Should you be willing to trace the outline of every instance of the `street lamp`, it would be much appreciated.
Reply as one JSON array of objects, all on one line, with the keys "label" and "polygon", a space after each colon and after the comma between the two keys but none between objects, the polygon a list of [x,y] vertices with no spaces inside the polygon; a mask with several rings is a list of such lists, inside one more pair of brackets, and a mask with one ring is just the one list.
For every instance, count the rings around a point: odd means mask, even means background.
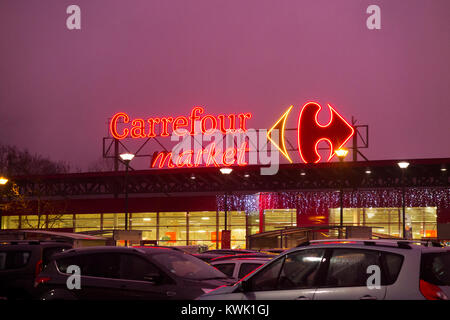
[{"label": "street lamp", "polygon": [[345,157],[347,156],[348,152],[348,150],[344,148],[340,148],[342,149],[335,150],[335,153],[338,157],[341,162],[343,162]]},{"label": "street lamp", "polygon": [[124,154],[120,154],[120,157],[125,164],[126,165],[125,182],[125,230],[128,230],[128,182],[127,183],[128,177],[129,165],[130,161],[134,158],[134,154],[128,153],[122,153]]},{"label": "street lamp", "polygon": [[402,222],[403,234],[403,238],[406,239],[406,225],[405,216],[406,218],[405,210],[406,206],[405,205],[405,180],[404,182],[405,170],[408,168],[409,164],[410,163],[403,161],[397,163],[402,173],[401,177],[402,191]]},{"label": "street lamp", "polygon": [[[4,186],[9,180],[6,178],[2,176],[0,178],[0,185]],[[0,229],[2,229],[2,210],[3,204],[0,204]],[[1,196],[0,199],[1,201],[3,198],[3,196]]]},{"label": "street lamp", "polygon": [[[343,176],[342,167],[341,167],[340,171],[341,178],[339,194],[340,194],[340,225],[338,238],[342,238],[343,218],[343,183],[342,181],[344,177]],[[342,149],[335,150],[335,154],[338,156],[340,163],[344,162],[344,158],[348,155],[348,150],[344,148],[340,148]]]}]

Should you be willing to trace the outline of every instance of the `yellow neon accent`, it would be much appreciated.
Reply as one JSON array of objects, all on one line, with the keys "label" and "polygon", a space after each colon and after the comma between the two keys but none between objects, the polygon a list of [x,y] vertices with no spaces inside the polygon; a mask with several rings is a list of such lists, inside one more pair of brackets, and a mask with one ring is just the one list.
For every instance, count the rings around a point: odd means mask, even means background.
[{"label": "yellow neon accent", "polygon": [[[288,109],[279,119],[275,124],[267,133],[267,139],[271,141],[274,146],[284,155],[286,159],[288,159],[291,164],[293,162],[289,156],[289,155],[286,149],[285,142],[285,131],[286,121],[288,116],[290,112],[293,107],[293,105],[291,105]],[[270,134],[273,130],[280,122],[281,120],[282,121],[281,136],[280,141],[281,139],[281,149],[280,147],[276,142],[271,139]]]}]

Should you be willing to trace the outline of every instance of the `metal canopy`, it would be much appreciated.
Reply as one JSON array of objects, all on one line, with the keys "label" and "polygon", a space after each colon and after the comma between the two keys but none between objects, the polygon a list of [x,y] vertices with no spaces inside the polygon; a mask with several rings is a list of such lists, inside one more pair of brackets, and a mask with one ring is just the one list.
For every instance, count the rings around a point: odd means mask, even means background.
[{"label": "metal canopy", "polygon": [[[133,195],[179,194],[181,193],[208,194],[273,192],[300,190],[359,189],[414,187],[449,187],[449,181],[450,157],[441,159],[425,159],[407,160],[410,164],[403,175],[395,160],[352,162],[339,162],[312,164],[281,164],[277,175],[260,175],[261,166],[233,167],[234,171],[230,175],[223,174],[216,167],[200,168],[160,169],[129,172],[128,183],[128,192]],[[38,197],[58,198],[95,197],[107,197],[116,196],[123,193],[124,187],[124,172],[103,172],[101,173],[80,173],[45,176],[26,176],[16,177],[12,179],[19,187],[20,192],[29,198]]]}]

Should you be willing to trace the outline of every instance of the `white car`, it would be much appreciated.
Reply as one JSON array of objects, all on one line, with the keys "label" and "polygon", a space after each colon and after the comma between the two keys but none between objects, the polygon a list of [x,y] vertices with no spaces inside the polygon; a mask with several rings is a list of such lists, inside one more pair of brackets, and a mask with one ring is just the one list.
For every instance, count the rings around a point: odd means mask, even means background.
[{"label": "white car", "polygon": [[412,241],[378,240],[324,240],[305,243],[282,254],[232,286],[220,287],[198,298],[202,300],[309,300],[342,300],[368,299],[372,300],[415,299],[448,300],[450,296],[450,247],[431,247],[424,243],[415,245]]},{"label": "white car", "polygon": [[216,268],[220,271],[236,281],[239,280],[255,270],[266,263],[272,259],[270,258],[235,258],[237,259],[232,259],[216,261],[211,263],[212,266]]}]

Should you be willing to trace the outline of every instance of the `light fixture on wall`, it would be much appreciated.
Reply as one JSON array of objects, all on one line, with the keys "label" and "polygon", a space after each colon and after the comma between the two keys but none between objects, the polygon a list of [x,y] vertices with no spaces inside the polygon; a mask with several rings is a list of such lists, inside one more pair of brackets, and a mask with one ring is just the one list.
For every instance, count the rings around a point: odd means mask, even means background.
[{"label": "light fixture on wall", "polygon": [[224,167],[225,168],[220,168],[220,172],[223,174],[230,174],[233,170],[232,168]]}]

